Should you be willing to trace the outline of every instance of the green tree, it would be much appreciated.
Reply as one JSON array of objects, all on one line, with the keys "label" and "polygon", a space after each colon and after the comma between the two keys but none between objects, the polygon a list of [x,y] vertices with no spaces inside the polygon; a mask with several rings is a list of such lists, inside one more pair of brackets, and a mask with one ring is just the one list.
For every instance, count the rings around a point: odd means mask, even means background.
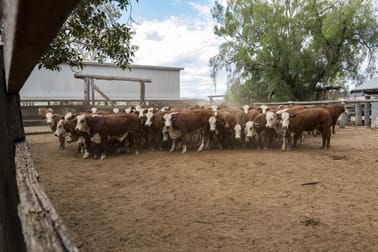
[{"label": "green tree", "polygon": [[131,0],[83,0],[78,7],[69,17],[59,33],[42,57],[38,66],[53,70],[58,70],[61,63],[68,63],[69,65],[82,68],[82,60],[92,60],[100,63],[107,62],[111,62],[116,64],[122,68],[128,67],[132,62],[132,58],[138,46],[131,45],[131,40],[134,33],[131,29],[129,24],[121,23],[120,19],[122,12],[126,14],[131,7]]},{"label": "green tree", "polygon": [[213,78],[220,69],[225,69],[229,74],[231,95],[239,96],[240,101],[247,102],[251,99],[266,101],[303,100],[315,99],[314,92],[322,86],[332,85],[337,81],[355,77],[364,59],[368,58],[370,66],[376,64],[374,55],[377,51],[378,41],[378,23],[371,1],[351,0],[330,1],[326,0],[287,0],[283,1],[245,0],[229,0],[226,7],[217,2],[211,12],[217,23],[214,29],[214,33],[225,40],[220,46],[218,54],[210,59]]}]

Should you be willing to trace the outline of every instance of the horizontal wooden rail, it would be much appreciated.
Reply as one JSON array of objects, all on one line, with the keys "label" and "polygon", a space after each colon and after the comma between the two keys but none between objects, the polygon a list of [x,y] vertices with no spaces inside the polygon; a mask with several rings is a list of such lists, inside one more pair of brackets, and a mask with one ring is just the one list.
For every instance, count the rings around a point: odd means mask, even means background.
[{"label": "horizontal wooden rail", "polygon": [[74,77],[80,79],[91,78],[101,80],[120,81],[125,81],[138,82],[142,82],[149,83],[153,81],[150,79],[141,78],[127,77],[111,76],[103,75],[85,74],[76,73],[75,72]]}]

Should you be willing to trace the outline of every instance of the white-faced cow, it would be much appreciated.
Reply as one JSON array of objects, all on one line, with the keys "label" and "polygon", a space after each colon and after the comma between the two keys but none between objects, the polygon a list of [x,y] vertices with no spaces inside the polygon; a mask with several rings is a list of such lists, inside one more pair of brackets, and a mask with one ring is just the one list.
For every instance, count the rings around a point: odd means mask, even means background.
[{"label": "white-faced cow", "polygon": [[171,128],[181,131],[181,137],[183,149],[182,152],[185,153],[187,149],[186,137],[188,133],[198,130],[200,130],[202,136],[201,143],[197,151],[199,152],[203,150],[208,141],[209,133],[209,120],[210,116],[214,115],[214,112],[204,109],[196,109],[192,110],[188,110],[180,112],[174,113],[170,113],[166,116],[165,121],[165,126],[168,130]]},{"label": "white-faced cow", "polygon": [[332,119],[330,112],[325,109],[321,108],[309,108],[302,110],[296,111],[295,113],[291,114],[287,112],[283,112],[281,115],[289,118],[289,122],[287,130],[287,134],[289,134],[290,138],[288,145],[290,149],[292,145],[295,148],[297,139],[302,136],[302,132],[307,131],[318,130],[322,137],[322,148],[329,148],[330,144],[331,131]]}]

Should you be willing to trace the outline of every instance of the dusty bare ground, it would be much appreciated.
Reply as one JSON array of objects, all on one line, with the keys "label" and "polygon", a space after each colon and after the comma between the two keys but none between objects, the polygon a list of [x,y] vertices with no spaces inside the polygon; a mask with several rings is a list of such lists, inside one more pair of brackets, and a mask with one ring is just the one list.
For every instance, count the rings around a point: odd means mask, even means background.
[{"label": "dusty bare ground", "polygon": [[75,242],[82,251],[311,251],[378,251],[378,130],[351,127],[337,130],[337,134],[332,136],[330,150],[320,150],[320,138],[306,137],[304,146],[290,152],[282,152],[278,148],[264,151],[250,150],[212,150],[197,154],[193,149],[188,154],[144,151],[140,156],[126,154],[109,156],[106,160],[82,160],[76,152],[76,145],[69,145],[65,151],[59,151],[57,140],[53,135],[27,136],[35,163],[46,191],[70,231]]}]

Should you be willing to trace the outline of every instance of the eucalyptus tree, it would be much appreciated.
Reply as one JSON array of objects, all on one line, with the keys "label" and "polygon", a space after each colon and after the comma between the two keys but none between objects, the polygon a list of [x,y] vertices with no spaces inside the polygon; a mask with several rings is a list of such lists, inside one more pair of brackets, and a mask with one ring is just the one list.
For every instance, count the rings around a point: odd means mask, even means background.
[{"label": "eucalyptus tree", "polygon": [[376,70],[374,66],[378,43],[378,26],[376,12],[372,1],[350,0],[287,0],[283,1],[253,0],[228,0],[225,7],[217,1],[212,10],[212,14],[217,23],[214,28],[214,33],[225,41],[219,47],[218,54],[210,59],[213,78],[220,69],[225,69],[229,74],[231,95],[245,101],[252,99],[276,101],[281,100],[302,100],[314,98],[314,92],[324,85],[332,85],[337,81],[356,76],[363,61],[368,59],[371,72]]},{"label": "eucalyptus tree", "polygon": [[[92,60],[100,63],[107,62],[111,62],[116,64],[122,68],[126,68],[132,63],[132,59],[138,47],[130,44],[134,33],[130,26],[131,15],[129,12],[132,6],[132,0],[82,0],[77,9],[73,11],[56,37],[42,57],[38,66],[53,70],[58,70],[61,63],[68,63],[69,65],[82,68],[82,62],[85,60]],[[128,20],[122,22],[121,19],[122,14],[128,15]]]}]

